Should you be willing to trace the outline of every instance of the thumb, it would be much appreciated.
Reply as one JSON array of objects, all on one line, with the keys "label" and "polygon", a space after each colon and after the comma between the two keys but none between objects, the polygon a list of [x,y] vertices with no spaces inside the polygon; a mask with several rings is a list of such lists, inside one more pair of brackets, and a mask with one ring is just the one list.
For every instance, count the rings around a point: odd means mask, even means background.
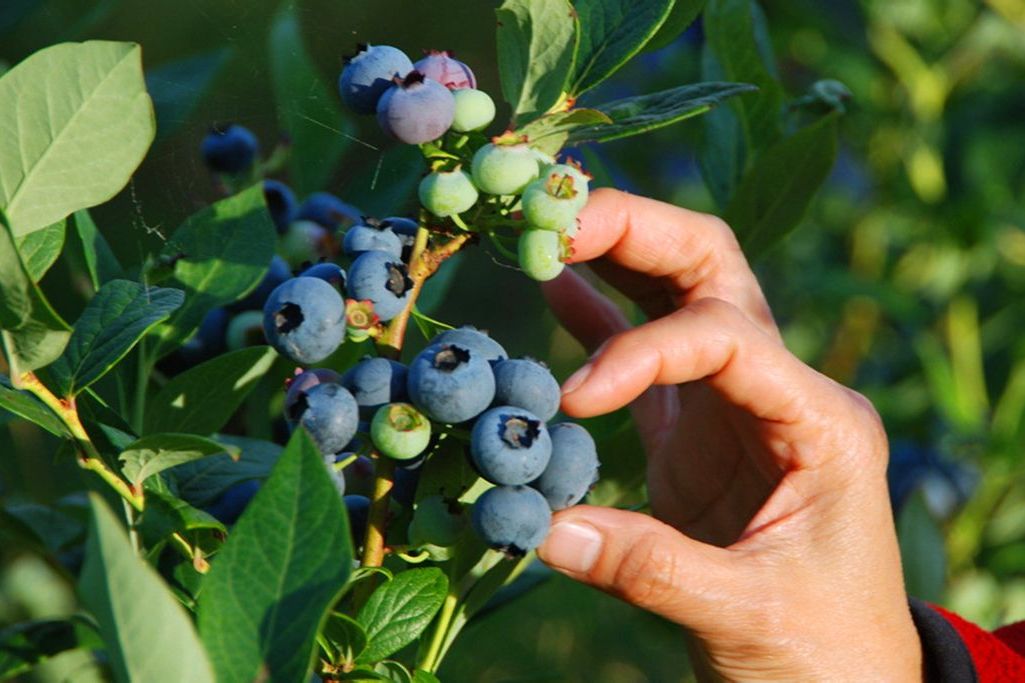
[{"label": "thumb", "polygon": [[730,610],[742,588],[736,560],[731,551],[690,539],[672,527],[644,514],[591,506],[576,506],[555,515],[548,537],[537,552],[540,559],[552,568],[576,580],[597,588],[688,628],[704,631],[722,624],[724,613]]}]

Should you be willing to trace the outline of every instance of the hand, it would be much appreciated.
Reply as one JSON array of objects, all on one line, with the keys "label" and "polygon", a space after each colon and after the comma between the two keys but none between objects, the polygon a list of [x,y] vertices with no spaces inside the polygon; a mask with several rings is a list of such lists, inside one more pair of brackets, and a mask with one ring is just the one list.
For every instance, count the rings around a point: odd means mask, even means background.
[{"label": "hand", "polygon": [[641,306],[650,321],[631,330],[620,310],[571,270],[544,286],[545,295],[558,318],[595,355],[563,385],[563,411],[574,417],[596,416],[630,404],[647,452],[647,483],[654,518],[637,513],[581,505],[557,514],[539,557],[553,568],[684,626],[691,636],[693,665],[702,677],[741,680],[920,680],[921,647],[909,613],[885,477],[888,442],[877,413],[866,399],[806,366],[785,348],[766,301],[729,227],[717,218],[616,191],[598,190],[582,214],[573,261],[591,261],[594,271]]}]

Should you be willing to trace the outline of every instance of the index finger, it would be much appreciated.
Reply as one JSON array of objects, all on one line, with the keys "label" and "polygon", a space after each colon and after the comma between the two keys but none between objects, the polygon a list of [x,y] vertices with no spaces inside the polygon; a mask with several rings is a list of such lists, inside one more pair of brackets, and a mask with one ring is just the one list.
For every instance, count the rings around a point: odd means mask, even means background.
[{"label": "index finger", "polygon": [[580,229],[574,239],[570,262],[576,263],[601,258],[627,270],[659,280],[666,285],[678,308],[702,298],[719,298],[741,308],[759,327],[778,335],[767,301],[731,229],[720,218],[617,190],[602,188],[591,193],[588,203],[579,215]]}]

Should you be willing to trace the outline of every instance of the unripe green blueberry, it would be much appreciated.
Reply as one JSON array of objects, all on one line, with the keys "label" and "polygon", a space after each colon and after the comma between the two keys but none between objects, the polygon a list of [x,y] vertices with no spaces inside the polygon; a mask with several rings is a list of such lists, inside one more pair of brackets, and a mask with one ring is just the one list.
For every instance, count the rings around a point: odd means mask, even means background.
[{"label": "unripe green blueberry", "polygon": [[469,175],[460,169],[452,171],[435,171],[424,177],[419,186],[418,193],[420,202],[428,211],[437,216],[443,218],[464,212],[471,208],[476,202],[479,195]]},{"label": "unripe green blueberry", "polygon": [[528,184],[522,195],[522,209],[524,217],[533,228],[558,231],[567,229],[576,224],[576,219],[582,205],[578,199],[578,192],[575,188],[576,182],[570,174],[551,173]]},{"label": "unripe green blueberry", "polygon": [[298,220],[291,223],[286,232],[279,242],[278,252],[290,266],[298,267],[307,262],[316,262],[322,257],[330,257],[330,240],[328,231],[316,222],[305,220]]},{"label": "unripe green blueberry", "polygon": [[471,169],[474,183],[480,191],[496,195],[513,195],[520,194],[525,186],[537,177],[540,171],[535,153],[525,144],[501,144],[489,143],[478,150],[474,156]]},{"label": "unripe green blueberry", "polygon": [[490,124],[494,119],[496,112],[495,104],[490,96],[484,91],[468,88],[455,90],[452,93],[455,99],[455,115],[451,128],[458,132],[467,132],[481,130]]},{"label": "unripe green blueberry", "polygon": [[547,281],[555,278],[563,271],[564,264],[561,258],[562,252],[562,235],[558,232],[546,230],[526,230],[520,236],[518,244],[519,267],[531,278],[537,281]]},{"label": "unripe green blueberry", "polygon": [[453,506],[440,495],[432,495],[420,500],[417,504],[413,519],[408,530],[410,544],[418,546],[429,545],[444,547],[450,546],[455,544],[465,525],[465,521],[457,504]]},{"label": "unripe green blueberry", "polygon": [[373,418],[371,425],[371,438],[380,453],[397,460],[410,460],[421,454],[427,447],[430,440],[431,430],[430,420],[409,403],[391,403],[378,409]]},{"label": "unripe green blueberry", "polygon": [[570,176],[573,180],[573,188],[576,192],[575,199],[581,209],[586,204],[589,196],[589,187],[590,177],[578,167],[571,164],[550,164],[542,166],[541,175],[542,178],[549,178],[554,175],[563,176]]}]

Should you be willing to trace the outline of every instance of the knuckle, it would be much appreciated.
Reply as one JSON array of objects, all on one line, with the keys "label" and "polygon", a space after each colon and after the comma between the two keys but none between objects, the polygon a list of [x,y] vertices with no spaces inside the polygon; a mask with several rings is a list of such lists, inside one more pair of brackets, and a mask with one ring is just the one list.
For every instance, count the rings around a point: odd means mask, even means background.
[{"label": "knuckle", "polygon": [[723,299],[715,297],[705,297],[695,301],[688,306],[696,314],[714,318],[719,325],[733,329],[741,327],[746,321],[746,317],[736,305]]},{"label": "knuckle", "polygon": [[611,586],[614,592],[624,600],[632,604],[644,607],[662,604],[673,599],[674,594],[679,588],[679,579],[680,565],[678,557],[657,534],[649,532],[638,537],[624,554],[612,577]]}]

